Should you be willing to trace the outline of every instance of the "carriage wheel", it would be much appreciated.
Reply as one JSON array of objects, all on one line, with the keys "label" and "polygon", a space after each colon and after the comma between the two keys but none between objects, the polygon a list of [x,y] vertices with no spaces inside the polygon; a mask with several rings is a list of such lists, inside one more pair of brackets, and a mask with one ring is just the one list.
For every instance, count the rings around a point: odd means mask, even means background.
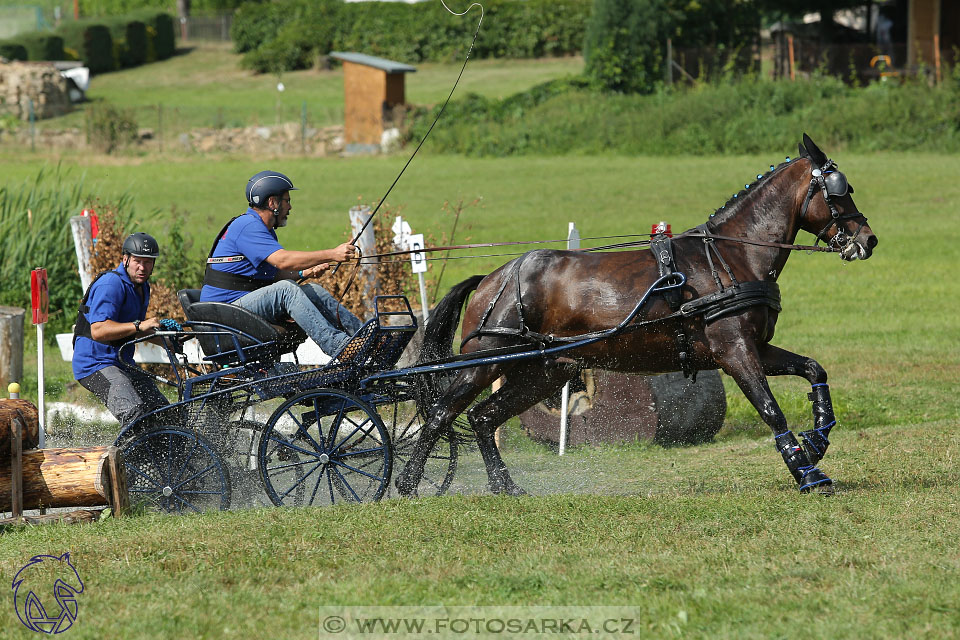
[{"label": "carriage wheel", "polygon": [[379,500],[388,489],[392,465],[389,435],[377,413],[367,404],[353,395],[332,388],[304,392],[282,404],[268,420],[258,448],[258,466],[267,496],[277,506],[326,505],[342,502],[367,502]]},{"label": "carriage wheel", "polygon": [[[378,411],[389,432],[393,447],[394,465],[401,469],[408,461],[425,421],[414,400],[400,401],[378,405]],[[444,494],[449,488],[453,481],[457,466],[458,444],[452,428],[449,433],[440,438],[428,457],[424,469],[424,473],[415,493],[419,496],[438,496]]]},{"label": "carriage wheel", "polygon": [[227,509],[230,503],[231,491],[229,473],[212,444],[205,438],[194,432],[172,427],[160,427],[143,433],[122,446],[122,451],[131,502],[160,511],[178,514]]}]

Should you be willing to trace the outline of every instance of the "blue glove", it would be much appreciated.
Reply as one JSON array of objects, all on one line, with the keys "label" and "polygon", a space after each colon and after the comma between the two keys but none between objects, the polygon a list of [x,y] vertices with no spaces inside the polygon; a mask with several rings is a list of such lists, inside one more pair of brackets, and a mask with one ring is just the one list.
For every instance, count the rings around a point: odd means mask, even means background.
[{"label": "blue glove", "polygon": [[160,329],[167,331],[182,331],[183,329],[182,325],[174,319],[168,318],[164,318],[159,321]]}]

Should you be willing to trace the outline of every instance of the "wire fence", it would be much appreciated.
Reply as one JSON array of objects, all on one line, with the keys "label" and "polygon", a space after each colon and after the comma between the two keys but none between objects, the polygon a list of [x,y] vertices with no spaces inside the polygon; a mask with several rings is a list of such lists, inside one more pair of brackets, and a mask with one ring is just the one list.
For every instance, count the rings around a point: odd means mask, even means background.
[{"label": "wire fence", "polygon": [[[323,155],[339,152],[343,146],[343,108],[314,105],[278,105],[274,108],[257,109],[249,106],[188,107],[159,104],[119,107],[94,103],[77,104],[69,115],[45,120],[30,117],[29,104],[0,104],[0,148],[29,150],[82,149],[91,148],[111,151],[124,147],[151,152],[256,152],[268,147],[273,152],[294,154]],[[97,114],[100,109],[112,109],[108,114]]]},{"label": "wire fence", "polygon": [[883,78],[926,76],[931,82],[941,82],[958,62],[957,48],[940,46],[939,41],[917,41],[913,48],[913,61],[908,43],[895,43],[884,45],[864,43],[827,43],[784,35],[738,48],[685,48],[668,41],[665,75],[667,83],[710,81],[726,75],[739,76],[758,73],[774,79],[795,79],[817,74],[835,76],[849,83],[865,84]]}]

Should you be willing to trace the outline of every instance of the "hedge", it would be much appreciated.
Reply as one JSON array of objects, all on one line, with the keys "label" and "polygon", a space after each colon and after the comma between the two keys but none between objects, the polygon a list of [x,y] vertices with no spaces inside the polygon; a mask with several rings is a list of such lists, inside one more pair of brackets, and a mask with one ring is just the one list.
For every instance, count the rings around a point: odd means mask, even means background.
[{"label": "hedge", "polygon": [[[458,59],[465,55],[475,33],[480,13],[476,8],[463,17],[452,16],[438,3],[343,3],[338,0],[285,0],[281,2],[243,5],[235,14],[231,32],[236,52],[245,53],[244,65],[261,72],[273,72],[309,67],[318,54],[325,54],[332,50],[353,50],[410,63]],[[473,56],[521,58],[573,54],[580,51],[592,0],[488,0]]]},{"label": "hedge", "polygon": [[23,61],[28,60],[28,55],[27,50],[24,45],[16,42],[9,42],[5,41],[0,43],[0,57],[6,58],[8,60],[18,60]]},{"label": "hedge", "polygon": [[115,57],[119,68],[128,68],[142,65],[147,61],[148,43],[146,24],[142,21],[123,17],[105,20],[104,23],[110,30],[114,45]]},{"label": "hedge", "polygon": [[77,52],[80,58],[93,74],[111,71],[117,68],[114,52],[114,44],[109,28],[100,21],[77,21],[62,24],[58,29],[58,33],[63,36],[65,46]]},{"label": "hedge", "polygon": [[153,59],[148,56],[148,61],[159,60],[164,60],[174,55],[176,51],[176,46],[175,42],[176,34],[174,19],[169,13],[153,10],[143,10],[130,14],[128,18],[139,20],[146,24],[154,55]]},{"label": "hedge", "polygon": [[26,59],[31,60],[45,61],[48,60],[62,60],[65,58],[64,45],[64,39],[56,35],[43,32],[31,32],[21,34],[10,40],[23,46],[28,54]]}]

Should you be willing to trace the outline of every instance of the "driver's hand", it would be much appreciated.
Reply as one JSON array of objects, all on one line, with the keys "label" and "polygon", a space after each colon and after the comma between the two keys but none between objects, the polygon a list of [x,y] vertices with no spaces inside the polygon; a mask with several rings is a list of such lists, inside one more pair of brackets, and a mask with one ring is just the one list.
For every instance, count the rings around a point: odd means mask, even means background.
[{"label": "driver's hand", "polygon": [[344,243],[333,249],[333,259],[338,262],[343,262],[348,261],[354,257],[356,253],[356,247],[350,243]]}]

